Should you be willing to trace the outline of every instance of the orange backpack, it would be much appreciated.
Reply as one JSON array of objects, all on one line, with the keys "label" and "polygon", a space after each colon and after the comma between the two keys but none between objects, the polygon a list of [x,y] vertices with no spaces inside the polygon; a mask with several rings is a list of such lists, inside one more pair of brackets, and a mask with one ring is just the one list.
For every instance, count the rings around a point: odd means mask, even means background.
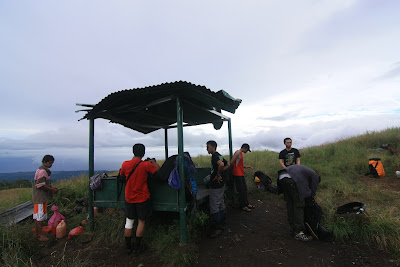
[{"label": "orange backpack", "polygon": [[381,158],[372,158],[370,159],[369,160],[369,174],[371,174],[378,178],[379,177],[385,177],[385,173],[383,165],[380,159]]}]

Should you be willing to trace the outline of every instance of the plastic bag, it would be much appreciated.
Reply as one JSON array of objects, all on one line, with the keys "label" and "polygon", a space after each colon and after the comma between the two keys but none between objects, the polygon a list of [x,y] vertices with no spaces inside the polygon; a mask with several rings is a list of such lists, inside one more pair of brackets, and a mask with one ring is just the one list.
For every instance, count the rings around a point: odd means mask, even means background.
[{"label": "plastic bag", "polygon": [[75,228],[70,231],[68,235],[68,239],[72,239],[77,236],[83,233],[84,231],[84,230],[82,226],[79,226]]},{"label": "plastic bag", "polygon": [[51,226],[52,226],[57,223],[56,222],[60,220],[64,220],[65,222],[65,217],[58,212],[58,207],[54,205],[53,205],[51,209],[54,213],[50,219],[49,218],[48,225]]}]

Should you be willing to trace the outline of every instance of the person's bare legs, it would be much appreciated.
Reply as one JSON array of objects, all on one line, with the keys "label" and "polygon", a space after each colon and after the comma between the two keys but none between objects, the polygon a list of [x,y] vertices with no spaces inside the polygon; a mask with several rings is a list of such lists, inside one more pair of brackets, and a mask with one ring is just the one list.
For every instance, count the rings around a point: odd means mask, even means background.
[{"label": "person's bare legs", "polygon": [[136,232],[136,237],[143,237],[145,229],[145,221],[139,219],[138,222],[138,224]]},{"label": "person's bare legs", "polygon": [[132,229],[129,229],[125,228],[124,232],[124,236],[127,237],[131,237],[132,235]]},{"label": "person's bare legs", "polygon": [[35,233],[36,237],[39,241],[44,242],[50,240],[45,236],[44,236],[42,232],[43,222],[41,221],[34,220],[35,222]]}]

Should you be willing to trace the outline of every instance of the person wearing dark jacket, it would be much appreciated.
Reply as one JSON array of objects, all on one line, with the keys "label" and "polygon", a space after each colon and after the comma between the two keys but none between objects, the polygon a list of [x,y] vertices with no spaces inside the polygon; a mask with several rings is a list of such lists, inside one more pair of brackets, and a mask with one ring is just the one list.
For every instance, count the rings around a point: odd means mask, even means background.
[{"label": "person wearing dark jacket", "polygon": [[210,212],[213,223],[212,231],[209,236],[210,238],[214,238],[222,234],[223,229],[223,225],[225,220],[225,205],[224,200],[225,184],[228,179],[228,175],[227,170],[230,165],[223,157],[223,156],[216,151],[217,147],[217,142],[211,140],[206,143],[207,148],[207,152],[212,155],[211,162],[212,168],[210,177],[209,188],[209,202]]},{"label": "person wearing dark jacket", "polygon": [[284,193],[284,198],[286,202],[288,219],[290,228],[290,233],[296,240],[305,241],[311,241],[313,237],[305,235],[304,214],[304,209],[306,201],[314,198],[317,190],[317,187],[321,179],[319,175],[312,169],[303,165],[290,165],[278,172],[278,194]]}]

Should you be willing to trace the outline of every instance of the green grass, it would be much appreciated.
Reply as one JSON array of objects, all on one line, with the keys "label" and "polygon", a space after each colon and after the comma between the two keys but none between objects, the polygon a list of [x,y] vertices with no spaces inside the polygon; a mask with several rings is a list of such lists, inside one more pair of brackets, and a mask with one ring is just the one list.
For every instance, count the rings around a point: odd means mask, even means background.
[{"label": "green grass", "polygon": [[[400,258],[400,198],[398,190],[389,187],[380,182],[390,178],[382,178],[375,180],[368,179],[364,175],[368,170],[368,159],[372,157],[381,157],[387,176],[394,177],[396,169],[400,169],[400,157],[391,155],[387,150],[377,150],[383,143],[388,143],[395,147],[400,148],[400,128],[392,128],[379,132],[369,132],[365,134],[329,144],[301,149],[301,163],[314,169],[321,175],[322,180],[317,192],[316,200],[324,210],[324,225],[333,231],[336,240],[340,242],[348,242],[355,241],[378,246],[382,250],[389,251]],[[205,212],[201,212],[199,216],[189,222],[189,245],[182,247],[176,246],[179,242],[179,221],[178,214],[171,214],[160,216],[155,215],[149,223],[143,242],[148,244],[155,249],[156,255],[167,264],[172,266],[179,265],[186,265],[192,263],[198,253],[196,245],[200,232],[207,225],[209,218]],[[0,227],[1,240],[0,249],[1,256],[0,265],[9,266],[33,266],[32,257],[36,251],[28,241],[27,235],[34,224],[30,222],[8,228]],[[77,225],[85,218],[84,214],[75,215],[73,209],[76,199],[86,196],[88,191],[88,176],[82,176],[54,183],[57,187],[62,188],[51,203],[59,206],[60,211],[68,215],[68,226]],[[269,175],[276,185],[277,171],[281,168],[278,159],[278,153],[270,151],[254,151],[245,155],[245,164],[252,166],[254,170],[246,170],[246,180],[249,193],[253,198],[263,200],[276,198],[277,196],[258,191],[253,181],[253,172],[259,170]],[[93,238],[92,244],[100,244],[104,243],[123,246],[124,213],[120,211],[105,210],[95,221],[96,233]],[[334,214],[337,207],[352,201],[360,201],[367,205],[368,221],[338,220]],[[12,192],[8,197],[0,198],[0,207],[13,206],[31,199],[31,189],[27,189],[22,193]],[[201,155],[192,159],[197,167],[210,167],[210,155]],[[66,258],[60,264],[60,266],[86,266],[80,261]],[[12,202],[5,204],[4,199]]]},{"label": "green grass", "polygon": [[[394,190],[384,186],[380,183],[367,182],[364,174],[368,172],[368,159],[374,157],[381,158],[387,177],[395,177],[395,169],[400,169],[400,157],[395,155],[386,150],[377,149],[383,144],[389,144],[400,149],[400,128],[391,128],[380,132],[369,132],[365,134],[336,142],[319,146],[306,148],[301,150],[301,163],[316,170],[320,175],[322,179],[318,189],[316,199],[323,209],[324,213],[324,224],[332,229],[337,240],[345,242],[357,240],[370,244],[375,244],[381,249],[390,251],[400,257],[400,196],[398,190]],[[254,151],[245,155],[245,163],[254,167],[264,172],[272,178],[274,183],[276,183],[277,172],[280,168],[278,161],[278,153],[267,151]],[[369,223],[360,225],[345,221],[335,221],[334,213],[337,207],[351,201],[358,201],[366,204],[369,217]],[[247,172],[246,177],[248,181],[252,179],[252,172]],[[250,181],[249,190],[254,195],[254,186]],[[377,178],[381,180],[390,178]]]},{"label": "green grass", "polygon": [[31,200],[32,198],[32,188],[12,188],[14,189],[1,190],[0,199],[0,212],[2,212],[6,210],[14,207],[18,205],[26,202]]}]

